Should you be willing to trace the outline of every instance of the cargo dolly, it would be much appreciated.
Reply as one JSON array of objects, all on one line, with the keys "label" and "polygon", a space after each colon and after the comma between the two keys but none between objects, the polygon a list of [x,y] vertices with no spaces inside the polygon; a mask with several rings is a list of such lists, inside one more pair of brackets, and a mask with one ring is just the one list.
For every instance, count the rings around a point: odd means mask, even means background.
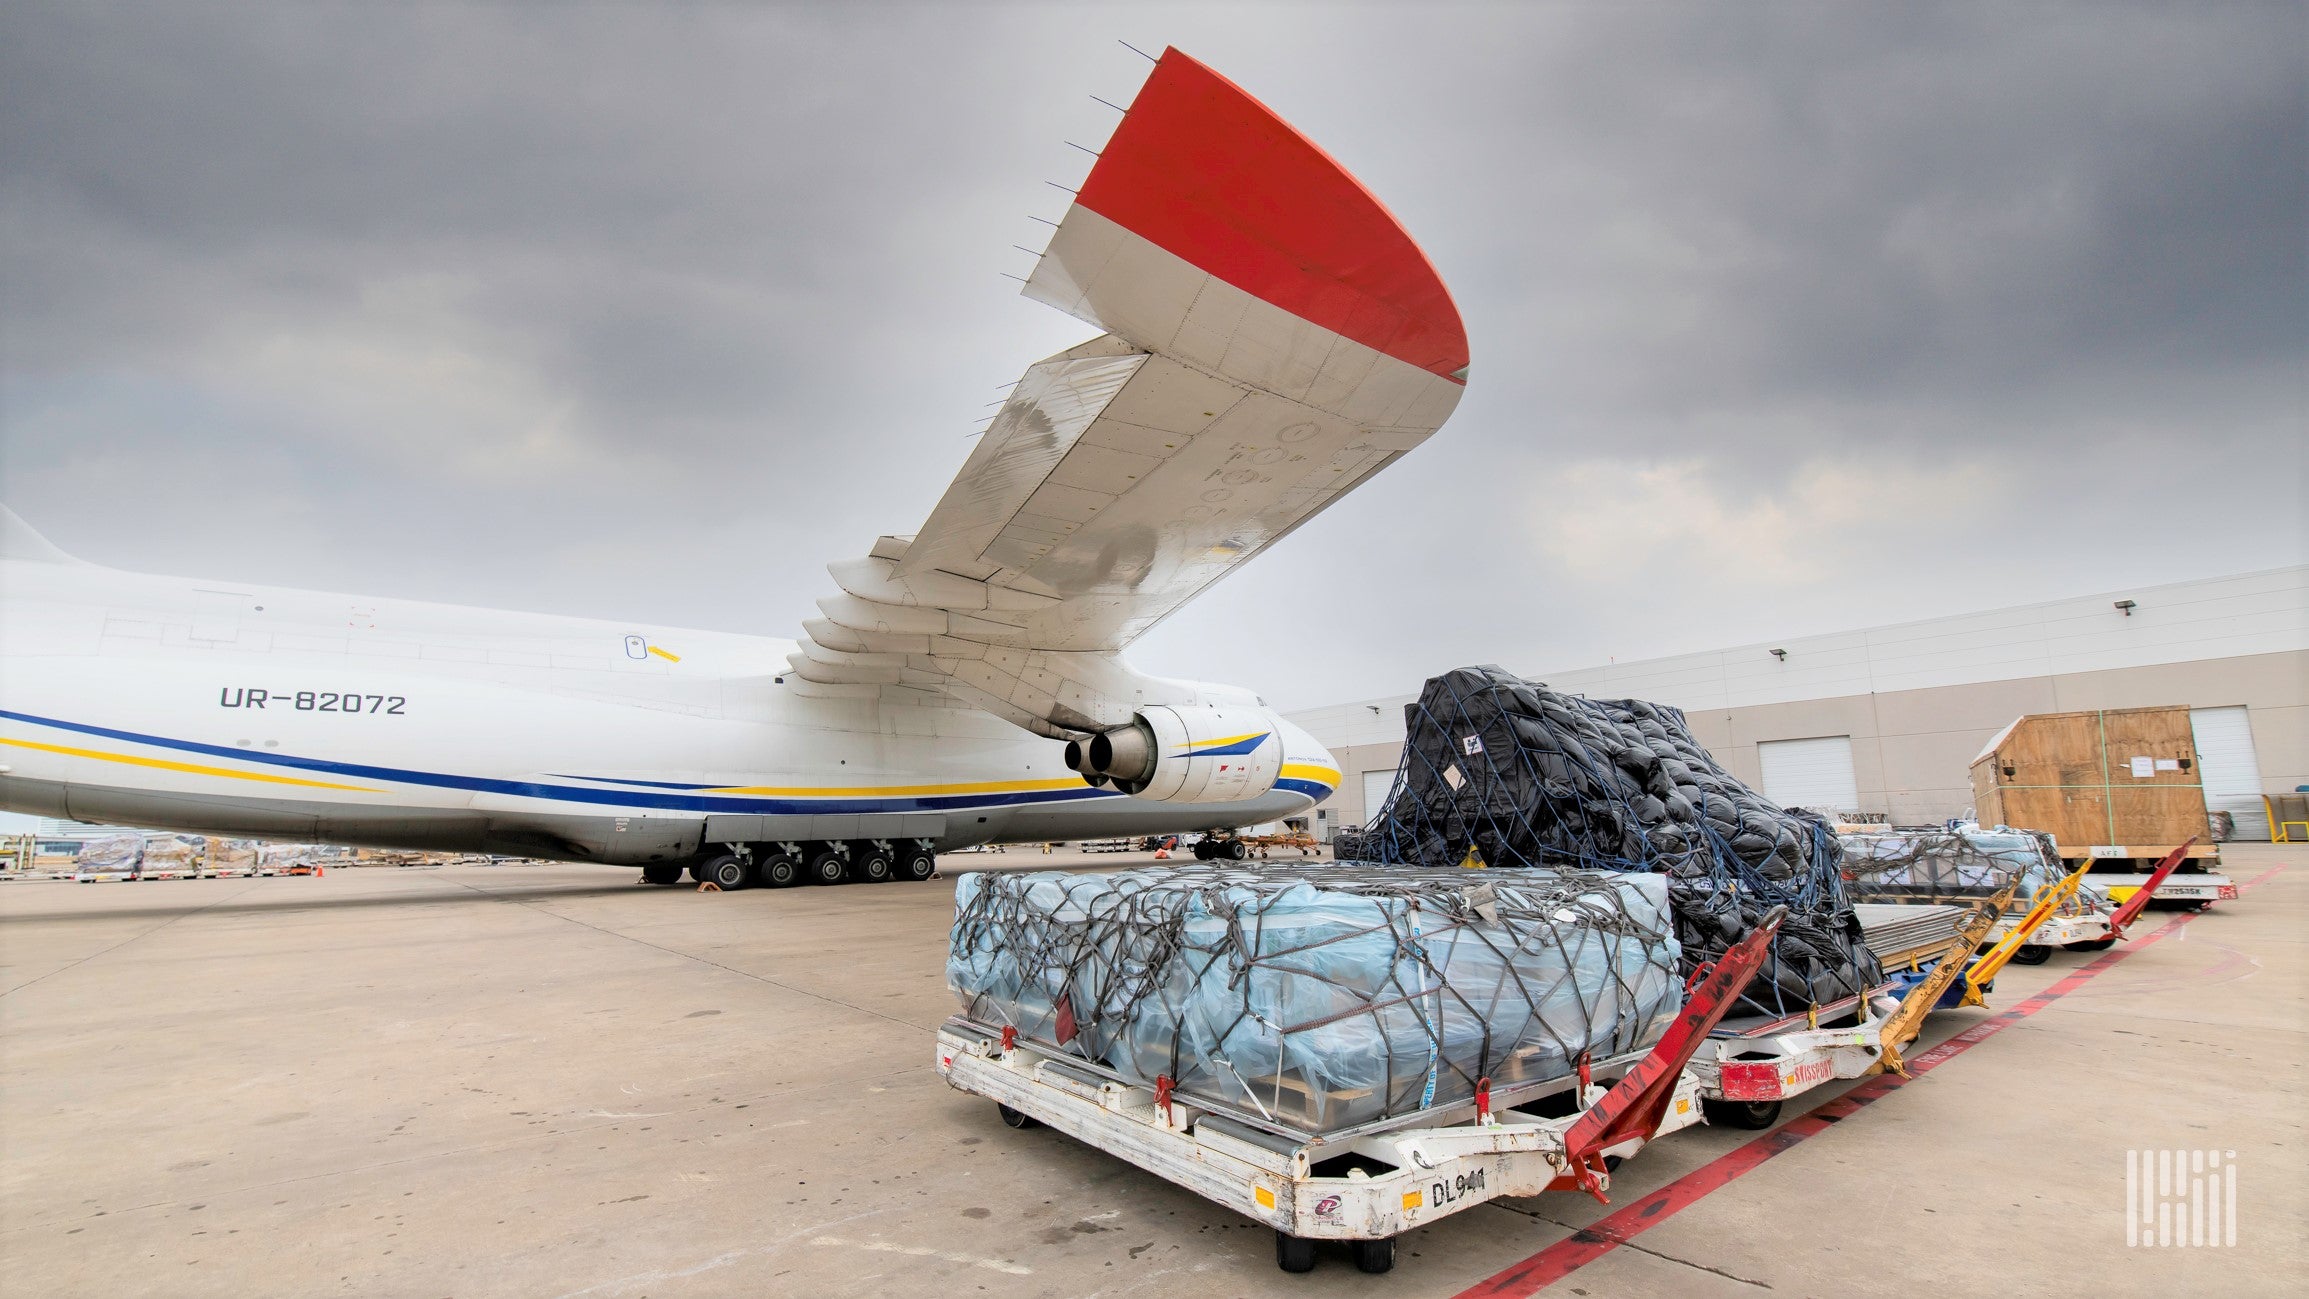
[{"label": "cargo dolly", "polygon": [[1496,1091],[1483,1079],[1470,1103],[1443,1106],[1357,1128],[1312,1135],[1278,1128],[1258,1116],[1173,1094],[1167,1076],[1144,1088],[1091,1061],[1018,1039],[1015,1031],[950,1018],[937,1036],[937,1070],[956,1089],[993,1099],[1009,1127],[1046,1125],[1275,1229],[1277,1266],[1291,1273],[1313,1268],[1317,1241],[1345,1241],[1362,1271],[1385,1272],[1393,1266],[1396,1235],[1499,1197],[1581,1189],[1606,1202],[1612,1167],[1657,1136],[1699,1122],[1697,1082],[1687,1067],[1760,965],[1786,911],[1778,907],[1720,960],[1694,972],[1683,1007],[1651,1051],[1583,1065],[1571,1076]]}]

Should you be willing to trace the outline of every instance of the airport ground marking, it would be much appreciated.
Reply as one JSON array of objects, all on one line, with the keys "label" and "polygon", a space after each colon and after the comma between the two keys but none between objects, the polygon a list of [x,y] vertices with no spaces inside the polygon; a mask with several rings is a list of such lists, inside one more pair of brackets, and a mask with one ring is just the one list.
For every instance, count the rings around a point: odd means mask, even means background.
[{"label": "airport ground marking", "polygon": [[[1787,1123],[1748,1142],[1458,1294],[1452,1299],[1520,1299],[1534,1295],[1784,1152],[1825,1131],[1854,1113],[2071,993],[2132,954],[2181,929],[2203,912],[2187,910],[2128,944],[2105,953],[2018,1004],[1965,1029],[1909,1060],[1911,1076],[1880,1074]],[[2285,870],[2278,864],[2239,887],[2240,895]]]}]

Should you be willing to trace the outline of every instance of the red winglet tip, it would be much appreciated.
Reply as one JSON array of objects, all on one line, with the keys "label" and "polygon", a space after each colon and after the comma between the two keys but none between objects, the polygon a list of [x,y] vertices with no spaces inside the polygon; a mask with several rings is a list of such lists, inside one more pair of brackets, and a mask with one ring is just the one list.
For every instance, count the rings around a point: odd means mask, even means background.
[{"label": "red winglet tip", "polygon": [[1469,364],[1466,334],[1455,304],[1432,264],[1389,210],[1334,159],[1239,86],[1173,46],[1167,48],[1087,178],[1076,201],[1229,284],[1312,323],[1461,385]]}]

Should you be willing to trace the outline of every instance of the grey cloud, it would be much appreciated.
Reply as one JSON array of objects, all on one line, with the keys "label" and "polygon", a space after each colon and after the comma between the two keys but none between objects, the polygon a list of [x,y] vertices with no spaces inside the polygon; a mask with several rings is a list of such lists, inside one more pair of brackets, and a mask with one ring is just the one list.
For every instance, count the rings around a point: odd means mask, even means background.
[{"label": "grey cloud", "polygon": [[[1010,292],[1047,215],[1114,119],[1087,96],[1127,99],[1146,66],[1112,42],[1179,43],[1268,100],[1358,172],[1429,249],[1468,317],[1475,383],[1440,437],[1156,631],[1139,653],[1151,669],[1256,683],[1293,702],[1392,691],[1463,658],[1540,667],[1874,621],[1837,600],[1862,585],[1896,604],[1952,608],[2284,562],[2302,551],[2297,504],[2118,534],[2079,554],[2036,500],[2089,487],[2113,517],[2158,517],[2175,488],[2301,472],[2306,18],[2298,5],[1216,7],[20,6],[1,12],[0,466],[10,501],[67,548],[118,565],[790,634],[828,583],[821,566],[924,517],[998,386],[1084,330]],[[1612,583],[1569,572],[1544,542],[1549,517],[1604,518],[1563,497],[1660,469],[1684,465],[1732,511],[1722,547]],[[1804,501],[1823,466],[1849,466],[1894,492],[1834,537],[1829,577],[1764,579],[1740,520]],[[1958,464],[2010,511],[1985,528],[1951,503],[1896,494]],[[1368,603],[1385,614],[1312,660],[1290,641]]]}]

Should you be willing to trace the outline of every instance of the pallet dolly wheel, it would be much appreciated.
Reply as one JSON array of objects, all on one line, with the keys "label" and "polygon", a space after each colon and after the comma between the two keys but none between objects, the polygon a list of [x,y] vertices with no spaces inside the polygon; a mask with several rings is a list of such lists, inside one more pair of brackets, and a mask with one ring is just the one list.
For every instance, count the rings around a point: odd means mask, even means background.
[{"label": "pallet dolly wheel", "polygon": [[1395,1261],[1395,1239],[1391,1237],[1372,1240],[1355,1240],[1350,1242],[1351,1255],[1358,1270],[1368,1274],[1382,1274],[1391,1271]]},{"label": "pallet dolly wheel", "polygon": [[2052,950],[2050,946],[2041,944],[2023,944],[2016,949],[2011,959],[2014,963],[2024,965],[2039,965],[2049,960]]},{"label": "pallet dolly wheel", "polygon": [[2064,945],[2066,950],[2082,952],[2097,952],[2107,950],[2113,946],[2116,939],[2111,937],[2101,939],[2068,943]]},{"label": "pallet dolly wheel", "polygon": [[1026,1130],[1041,1126],[1038,1120],[1018,1110],[998,1102],[997,1107],[999,1116],[1004,1125],[1015,1130]]},{"label": "pallet dolly wheel", "polygon": [[1316,1262],[1316,1246],[1313,1240],[1296,1236],[1277,1230],[1275,1234],[1276,1265],[1284,1272],[1298,1274],[1312,1271]]},{"label": "pallet dolly wheel", "polygon": [[1761,1130],[1771,1127],[1781,1114],[1782,1101],[1756,1102],[1721,1100],[1703,1097],[1701,1102],[1704,1117],[1710,1125],[1749,1130]]}]

